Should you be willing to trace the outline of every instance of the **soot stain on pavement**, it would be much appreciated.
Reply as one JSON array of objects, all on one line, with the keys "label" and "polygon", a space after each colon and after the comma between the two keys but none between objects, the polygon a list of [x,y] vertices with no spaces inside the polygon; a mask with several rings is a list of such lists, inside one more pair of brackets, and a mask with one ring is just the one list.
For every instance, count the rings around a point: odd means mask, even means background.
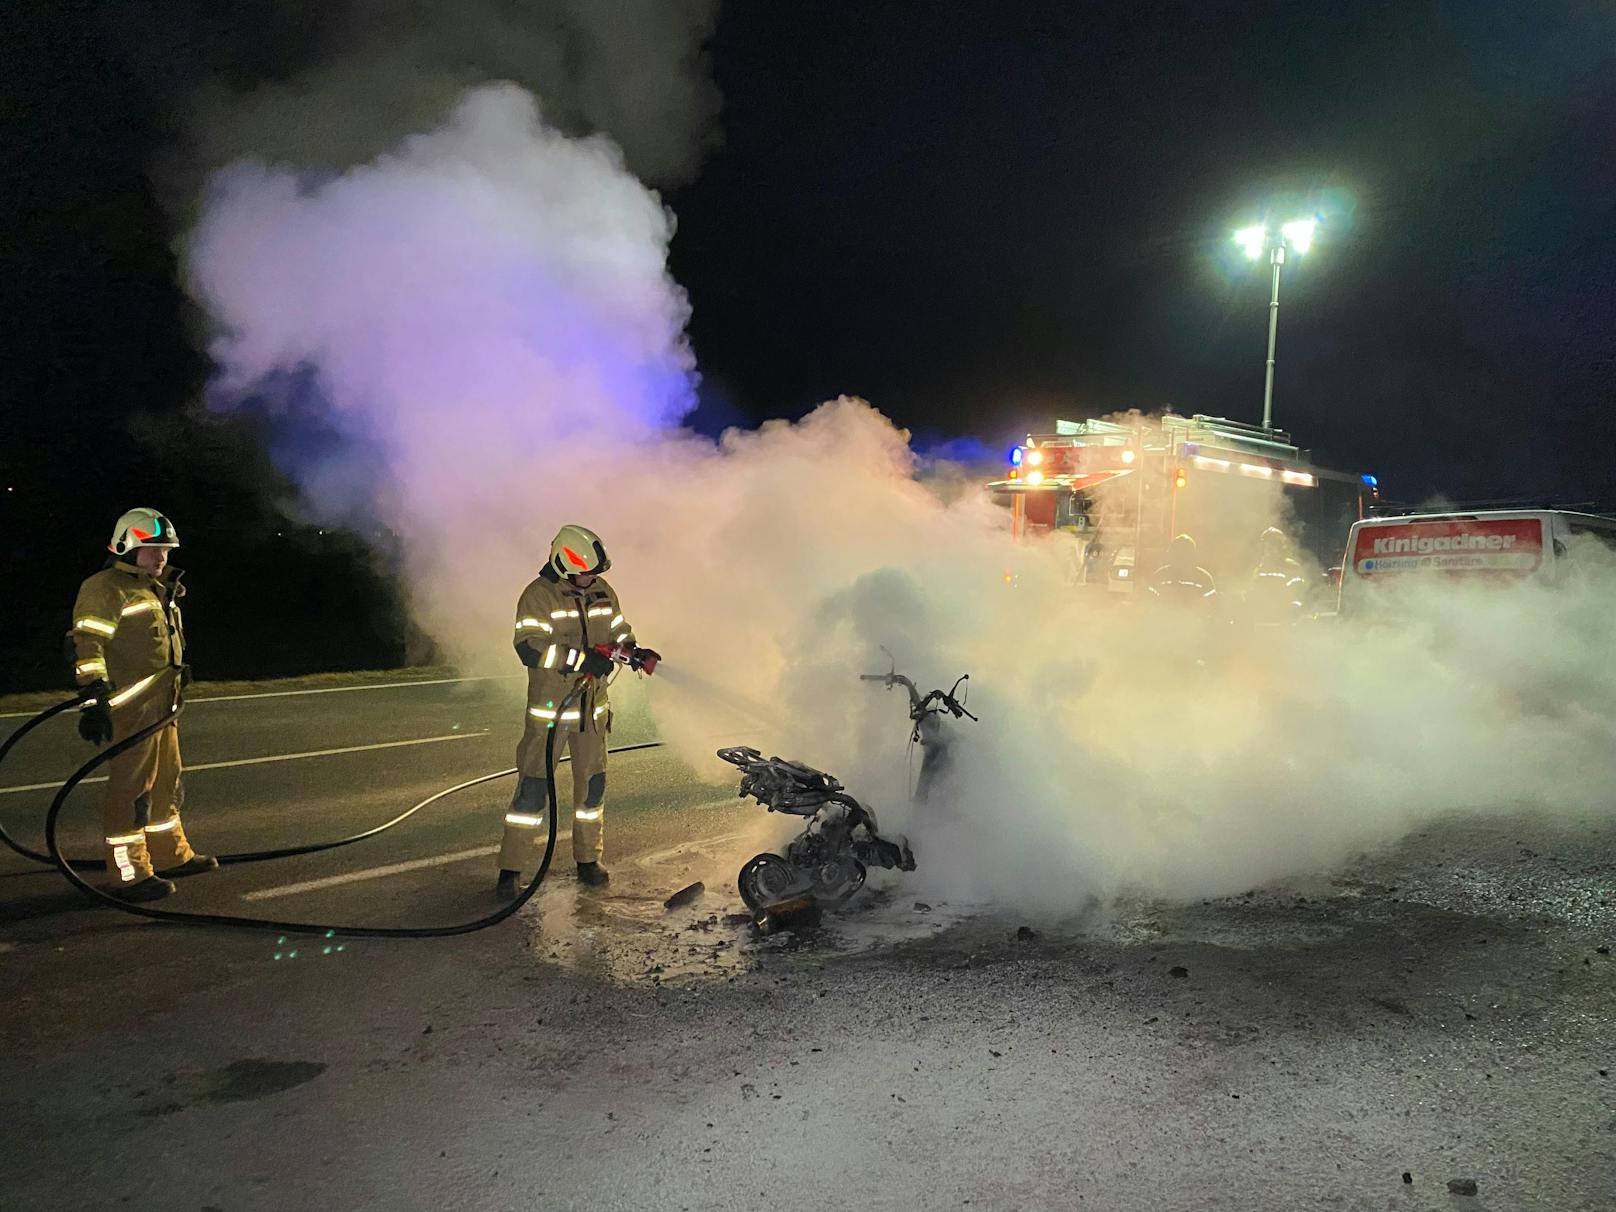
[{"label": "soot stain on pavement", "polygon": [[327,1065],[321,1062],[293,1061],[286,1062],[255,1059],[244,1059],[233,1062],[221,1071],[223,1080],[207,1097],[206,1101],[218,1103],[252,1100],[283,1092],[313,1080],[325,1072]]},{"label": "soot stain on pavement", "polygon": [[[625,865],[606,895],[564,885],[545,890],[529,915],[527,950],[540,963],[604,985],[694,990],[780,979],[799,969],[893,960],[955,972],[1029,963],[1051,965],[1047,978],[1126,985],[1135,977],[1184,989],[1191,1003],[1209,988],[1263,982],[1270,1007],[1284,1006],[1300,1021],[1337,1021],[1348,1003],[1368,1008],[1381,1028],[1462,1013],[1465,1022],[1510,1020],[1542,1009],[1530,988],[1504,992],[1478,984],[1464,956],[1484,942],[1538,973],[1564,962],[1543,951],[1537,926],[1517,921],[1522,896],[1514,888],[1481,905],[1467,883],[1457,887],[1429,877],[1441,846],[1417,837],[1345,865],[1237,894],[1180,901],[1120,896],[1105,903],[1093,898],[1069,912],[1037,919],[1035,929],[1003,905],[915,902],[900,881],[877,881],[810,930],[760,934],[726,877],[732,858],[688,843]],[[1495,867],[1501,850],[1512,858],[1519,849],[1513,821],[1486,831],[1466,825],[1477,846],[1468,866]],[[1601,900],[1598,912],[1561,915],[1572,928],[1609,924],[1612,908]],[[706,882],[702,903],[668,905],[668,890]]]},{"label": "soot stain on pavement", "polygon": [[301,1061],[282,1061],[248,1058],[235,1061],[217,1070],[182,1072],[168,1075],[163,1081],[171,1097],[162,1102],[137,1109],[135,1115],[144,1118],[156,1118],[176,1113],[196,1104],[218,1104],[251,1101],[287,1091],[321,1076],[328,1067],[324,1062]]}]

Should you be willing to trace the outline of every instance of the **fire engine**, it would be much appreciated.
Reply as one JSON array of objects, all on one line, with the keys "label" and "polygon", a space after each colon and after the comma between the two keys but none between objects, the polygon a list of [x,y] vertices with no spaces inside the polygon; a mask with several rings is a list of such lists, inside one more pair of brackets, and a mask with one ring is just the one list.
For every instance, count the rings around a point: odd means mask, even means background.
[{"label": "fire engine", "polygon": [[1297,555],[1307,557],[1334,582],[1338,577],[1349,530],[1379,497],[1376,477],[1321,468],[1282,431],[1199,414],[1191,416],[1127,414],[1114,420],[1057,421],[1054,434],[1033,434],[1010,452],[1008,474],[988,486],[1009,508],[1014,537],[1064,531],[1075,538],[1071,579],[1127,596],[1165,560],[1173,536],[1187,533],[1198,542],[1197,560],[1218,575],[1248,574],[1259,534],[1270,524],[1280,524]]}]

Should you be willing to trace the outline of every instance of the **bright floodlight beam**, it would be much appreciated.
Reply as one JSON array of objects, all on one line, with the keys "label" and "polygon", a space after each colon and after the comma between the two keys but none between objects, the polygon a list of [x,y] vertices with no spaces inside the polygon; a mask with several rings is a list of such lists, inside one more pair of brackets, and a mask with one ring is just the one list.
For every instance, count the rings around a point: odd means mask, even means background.
[{"label": "bright floodlight beam", "polygon": [[1254,260],[1259,257],[1266,244],[1267,236],[1266,230],[1259,225],[1239,229],[1235,234],[1235,241],[1242,246],[1247,257]]},{"label": "bright floodlight beam", "polygon": [[1316,218],[1303,218],[1282,224],[1277,235],[1270,232],[1266,224],[1248,226],[1235,232],[1235,240],[1242,248],[1249,259],[1256,260],[1265,248],[1268,252],[1272,269],[1269,314],[1270,318],[1262,427],[1272,430],[1272,404],[1281,270],[1288,250],[1301,255],[1310,251],[1317,225]]},{"label": "bright floodlight beam", "polygon": [[1303,219],[1286,223],[1281,229],[1283,237],[1292,250],[1299,254],[1306,254],[1311,246],[1317,222],[1312,219]]}]

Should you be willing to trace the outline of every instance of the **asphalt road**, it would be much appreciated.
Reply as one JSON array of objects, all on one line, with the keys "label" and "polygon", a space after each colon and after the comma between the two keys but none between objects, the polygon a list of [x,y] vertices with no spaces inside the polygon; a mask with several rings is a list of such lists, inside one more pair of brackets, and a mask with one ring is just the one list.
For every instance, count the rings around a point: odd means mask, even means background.
[{"label": "asphalt road", "polygon": [[[813,937],[758,938],[735,914],[734,869],[768,838],[769,821],[658,750],[614,759],[607,834],[613,885],[603,894],[557,878],[513,922],[458,940],[353,942],[150,924],[85,905],[51,872],[0,862],[0,1105],[8,1146],[0,1188],[6,1208],[373,1209],[684,1208],[1511,1209],[1616,1209],[1615,829],[1608,820],[1455,819],[1340,870],[1224,900],[1183,905],[1126,903],[1056,921],[1027,921],[1001,909],[920,904],[889,876]],[[518,682],[469,682],[193,704],[185,720],[193,838],[210,849],[239,850],[353,832],[451,783],[509,766],[519,718]],[[331,854],[231,869],[186,882],[170,904],[309,920],[429,925],[486,913],[506,782],[443,801],[388,836]],[[57,779],[87,752],[65,727],[0,770],[0,816],[23,833],[50,793],[10,789]],[[661,899],[693,877],[709,881],[705,898],[669,912]],[[615,741],[645,740],[649,725],[629,699]],[[92,848],[95,796],[86,792],[75,832]]]},{"label": "asphalt road", "polygon": [[[182,744],[188,768],[185,825],[194,846],[209,853],[245,852],[350,835],[384,821],[439,790],[511,767],[521,719],[521,679],[389,682],[331,690],[196,700],[182,719]],[[475,919],[497,906],[490,894],[502,818],[514,781],[505,777],[441,799],[387,834],[340,850],[225,868],[204,878],[191,878],[163,907],[291,920],[362,925],[437,925]],[[608,833],[611,856],[629,858],[681,838],[694,826],[712,836],[709,818],[738,815],[731,789],[696,783],[676,760],[656,750],[615,756],[610,769]],[[80,948],[102,935],[124,935],[131,921],[89,906],[53,872],[0,851],[0,920],[12,923],[17,940],[51,941],[70,936]],[[0,773],[0,818],[18,839],[42,849],[39,821],[62,777],[92,753],[64,718],[24,741]],[[76,793],[65,817],[69,854],[98,856],[99,788],[91,779]],[[655,739],[640,696],[630,686],[618,688],[614,746]],[[185,931],[161,930],[142,945],[158,954],[189,953],[198,940]],[[570,850],[564,815],[554,859],[558,875],[571,876]],[[87,971],[101,967],[101,956],[90,954]]]}]

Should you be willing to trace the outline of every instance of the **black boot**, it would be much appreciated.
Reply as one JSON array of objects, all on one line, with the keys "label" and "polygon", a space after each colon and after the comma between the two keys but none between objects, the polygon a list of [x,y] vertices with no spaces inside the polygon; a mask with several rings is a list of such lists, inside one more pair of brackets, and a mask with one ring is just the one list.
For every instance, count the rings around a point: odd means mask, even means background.
[{"label": "black boot", "polygon": [[176,885],[169,880],[153,875],[129,885],[110,890],[118,899],[136,903],[146,902],[164,898],[177,892]]},{"label": "black boot", "polygon": [[609,873],[596,862],[577,863],[577,877],[580,882],[590,886],[604,886],[610,879]]},{"label": "black boot", "polygon": [[220,866],[216,857],[194,853],[191,858],[177,867],[157,871],[157,875],[166,879],[175,879],[216,870]]},{"label": "black boot", "polygon": [[510,869],[500,869],[498,876],[495,890],[496,896],[507,899],[514,899],[518,891],[517,886],[518,872]]}]

